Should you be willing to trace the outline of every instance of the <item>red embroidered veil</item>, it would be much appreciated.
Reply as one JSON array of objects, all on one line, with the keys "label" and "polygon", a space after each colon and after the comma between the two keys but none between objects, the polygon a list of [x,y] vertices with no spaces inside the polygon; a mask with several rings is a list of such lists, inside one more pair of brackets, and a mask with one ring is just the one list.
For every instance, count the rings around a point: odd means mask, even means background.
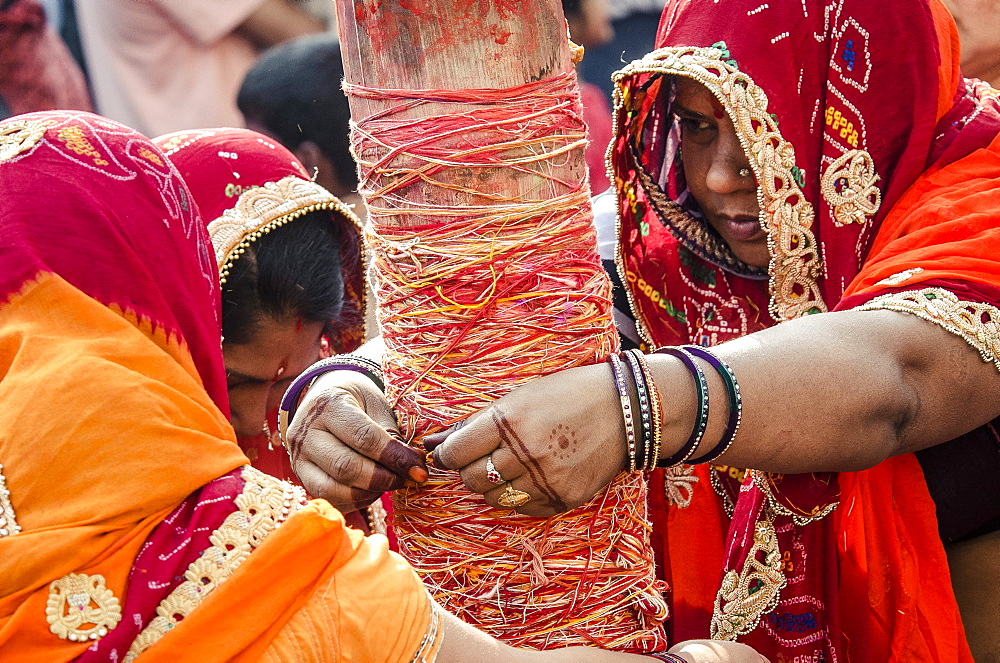
[{"label": "red embroidered veil", "polygon": [[[608,153],[619,195],[618,267],[647,346],[687,343],[714,345],[796,317],[849,306],[910,311],[963,337],[989,361],[996,361],[1000,271],[991,256],[1000,248],[1000,197],[991,190],[1000,177],[996,138],[1000,130],[1000,106],[989,87],[959,78],[955,24],[938,0],[878,3],[849,0],[789,3],[669,1],[663,12],[656,51],[616,73],[615,139]],[[919,465],[909,454],[860,473],[782,477],[721,466],[682,468],[652,478],[666,487],[651,491],[661,568],[673,591],[673,639],[706,636],[742,639],[777,661],[970,660],[951,587],[934,511]],[[714,93],[734,122],[757,181],[762,223],[768,232],[771,263],[766,271],[740,262],[701,218],[683,178],[678,130],[668,108],[674,76],[691,77]],[[726,570],[723,592],[717,592],[722,568]],[[972,197],[946,211],[945,204]]]}]

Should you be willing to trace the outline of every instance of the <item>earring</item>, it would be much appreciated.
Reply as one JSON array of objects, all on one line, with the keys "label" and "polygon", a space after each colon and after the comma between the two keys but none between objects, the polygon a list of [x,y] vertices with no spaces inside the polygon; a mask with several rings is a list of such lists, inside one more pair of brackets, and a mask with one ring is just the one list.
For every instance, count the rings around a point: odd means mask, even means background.
[{"label": "earring", "polygon": [[746,168],[743,168],[738,171],[739,176],[742,177],[749,177],[751,173],[750,169]]}]

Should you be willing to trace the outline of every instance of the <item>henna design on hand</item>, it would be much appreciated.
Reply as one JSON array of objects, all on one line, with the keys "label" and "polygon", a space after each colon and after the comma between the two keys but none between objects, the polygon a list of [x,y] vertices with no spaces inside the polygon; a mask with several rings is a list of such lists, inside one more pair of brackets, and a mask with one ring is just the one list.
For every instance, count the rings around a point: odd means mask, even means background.
[{"label": "henna design on hand", "polygon": [[558,424],[557,427],[552,429],[550,438],[551,442],[548,446],[552,456],[560,460],[567,460],[575,454],[578,443],[576,436],[576,432],[562,424]]},{"label": "henna design on hand", "polygon": [[501,440],[506,443],[509,449],[525,468],[532,481],[546,499],[547,505],[556,509],[559,513],[569,510],[566,504],[548,482],[543,470],[538,462],[510,424],[503,413],[494,408],[490,413],[497,427]]},{"label": "henna design on hand", "polygon": [[[285,443],[291,460],[293,464],[297,462],[301,453],[302,440],[305,432],[309,431],[317,420],[322,417],[326,409],[330,403],[330,399],[324,399],[309,411],[304,421],[297,426],[290,426],[287,434]],[[301,438],[294,433],[301,429],[303,433]]]}]

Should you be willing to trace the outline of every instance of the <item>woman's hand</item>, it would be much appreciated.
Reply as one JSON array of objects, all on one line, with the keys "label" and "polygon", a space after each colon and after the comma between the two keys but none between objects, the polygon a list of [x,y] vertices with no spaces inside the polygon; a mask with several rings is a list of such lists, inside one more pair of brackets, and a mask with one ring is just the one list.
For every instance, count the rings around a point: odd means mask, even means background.
[{"label": "woman's hand", "polygon": [[527,493],[531,499],[516,511],[533,516],[547,516],[568,510],[587,502],[621,472],[627,461],[624,425],[619,399],[610,367],[603,363],[561,371],[521,386],[469,418],[463,425],[425,438],[425,445],[434,450],[435,462],[442,467],[460,470],[461,477],[468,490],[482,494],[490,505],[504,509],[499,500],[507,483],[494,483],[487,477],[487,457],[491,457],[498,474],[515,489]]},{"label": "woman's hand", "polygon": [[383,394],[370,379],[356,372],[341,370],[322,374],[307,393],[288,428],[287,443],[294,471],[310,494],[327,500],[344,513],[372,504],[383,492],[401,488],[408,480],[420,482],[427,479],[423,453],[402,443],[393,413]]},{"label": "woman's hand", "polygon": [[670,652],[681,656],[692,663],[767,663],[767,659],[752,648],[744,644],[726,641],[708,640],[689,640],[677,644],[670,648]]}]

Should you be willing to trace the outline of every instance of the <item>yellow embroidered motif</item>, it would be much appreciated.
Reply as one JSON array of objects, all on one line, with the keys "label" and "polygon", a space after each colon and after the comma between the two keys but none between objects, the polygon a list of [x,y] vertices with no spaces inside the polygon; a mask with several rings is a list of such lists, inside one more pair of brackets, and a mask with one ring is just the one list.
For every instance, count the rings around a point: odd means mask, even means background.
[{"label": "yellow embroidered motif", "polygon": [[102,158],[101,152],[97,150],[86,136],[81,128],[77,126],[67,126],[58,130],[57,136],[66,146],[70,150],[80,156],[90,157],[95,165],[102,166],[110,165],[108,161]]},{"label": "yellow embroidered motif", "polygon": [[17,534],[22,530],[16,521],[16,516],[10,498],[10,491],[6,485],[6,480],[3,474],[3,466],[0,464],[0,538]]},{"label": "yellow embroidered motif", "polygon": [[826,168],[821,180],[821,192],[833,211],[833,219],[836,225],[841,226],[853,223],[862,224],[877,213],[881,203],[881,193],[876,185],[879,179],[871,156],[865,150],[850,150],[838,158]]},{"label": "yellow embroidered motif", "polygon": [[[758,182],[757,195],[760,209],[770,211],[763,215],[771,258],[769,269],[770,302],[769,309],[774,318],[779,321],[828,310],[816,281],[822,275],[822,257],[811,228],[815,214],[813,207],[805,198],[795,176],[795,155],[793,146],[781,136],[776,119],[768,112],[768,96],[750,77],[735,66],[719,48],[669,47],[659,49],[628,65],[612,76],[616,84],[631,76],[642,74],[680,75],[691,78],[708,88],[721,102],[734,124],[737,134]],[[618,126],[620,114],[628,111],[620,84],[614,90],[614,126]],[[609,168],[612,151],[609,147]]]},{"label": "yellow embroidered motif", "polygon": [[785,586],[786,580],[782,572],[783,562],[778,546],[777,537],[772,521],[764,520],[756,523],[753,543],[741,574],[732,569],[724,576],[721,587],[717,595],[711,625],[711,639],[734,641],[739,636],[750,632],[756,627],[762,615],[771,610],[777,603],[781,589]]},{"label": "yellow embroidered motif", "polygon": [[22,121],[9,122],[0,129],[0,162],[6,161],[28,150],[40,141],[48,128],[54,122],[48,121]]},{"label": "yellow embroidered motif", "polygon": [[185,580],[164,599],[157,608],[157,615],[133,642],[124,659],[125,663],[133,661],[195,609],[217,587],[231,576],[236,569],[266,537],[305,503],[305,492],[300,488],[274,478],[248,466],[243,468],[244,489],[235,501],[237,510],[228,515],[222,524],[210,537],[211,546],[196,560],[190,564],[185,574]]},{"label": "yellow embroidered motif", "polygon": [[138,151],[139,156],[161,167],[164,167],[164,163],[161,157],[147,147],[140,147]]},{"label": "yellow embroidered motif", "polygon": [[49,597],[46,608],[46,616],[51,632],[61,638],[75,642],[94,640],[104,636],[118,624],[122,616],[120,603],[111,590],[105,586],[105,578],[101,575],[71,574],[51,583]]},{"label": "yellow embroidered motif", "polygon": [[984,361],[993,362],[1000,371],[1000,309],[986,304],[961,300],[953,293],[941,288],[925,288],[920,290],[886,294],[875,298],[855,309],[860,311],[884,309],[908,313],[933,323],[962,338],[979,353]]},{"label": "yellow embroidered motif", "polygon": [[252,242],[270,231],[306,214],[319,209],[334,210],[348,218],[360,229],[361,222],[349,207],[317,184],[296,176],[288,176],[280,180],[250,189],[241,194],[235,205],[207,226],[215,253],[221,281],[225,285],[232,264]]}]

